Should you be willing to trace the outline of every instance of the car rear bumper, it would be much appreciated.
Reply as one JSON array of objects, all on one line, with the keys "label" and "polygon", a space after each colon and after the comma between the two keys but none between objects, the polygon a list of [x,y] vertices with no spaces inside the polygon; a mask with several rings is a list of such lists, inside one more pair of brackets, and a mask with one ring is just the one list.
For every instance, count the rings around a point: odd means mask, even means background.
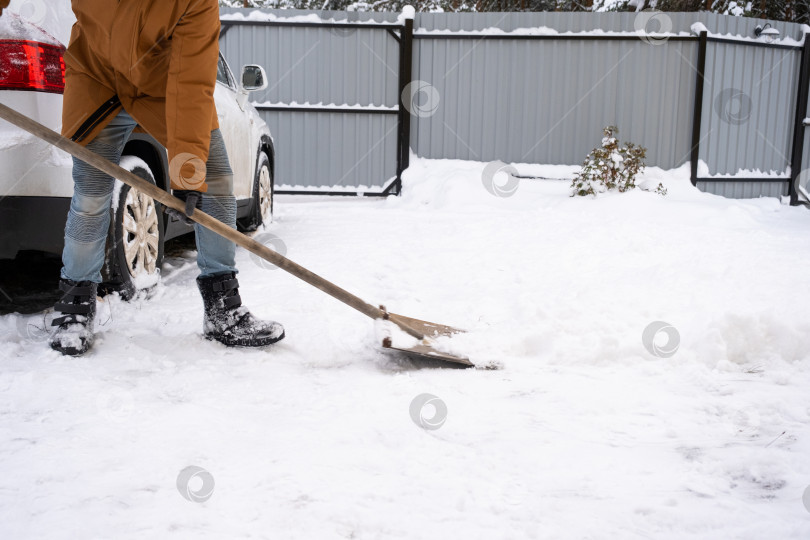
[{"label": "car rear bumper", "polygon": [[14,258],[19,251],[32,250],[60,254],[64,244],[64,230],[71,199],[64,197],[39,197],[12,196],[0,198],[0,258],[5,259]]}]

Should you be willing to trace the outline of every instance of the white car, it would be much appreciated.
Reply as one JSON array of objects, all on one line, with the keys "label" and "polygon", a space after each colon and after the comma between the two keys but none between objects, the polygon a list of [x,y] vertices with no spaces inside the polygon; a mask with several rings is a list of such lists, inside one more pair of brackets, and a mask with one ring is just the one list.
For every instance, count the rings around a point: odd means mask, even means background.
[{"label": "white car", "polygon": [[[14,258],[20,251],[31,250],[60,254],[63,247],[65,222],[73,190],[71,157],[4,121],[0,120],[0,259]],[[51,3],[52,19],[14,12],[15,1],[0,15],[0,102],[58,132],[61,126],[62,93],[64,88],[64,46],[55,35],[68,36],[73,19],[67,0]],[[247,99],[249,91],[263,89],[267,83],[264,70],[258,66],[244,66],[241,79],[248,85],[238,83],[224,59],[220,54],[215,97],[219,121],[234,174],[234,191],[237,201],[237,219],[240,230],[253,230],[272,219],[274,151],[270,130]],[[107,289],[120,290],[123,297],[129,297],[143,284],[154,283],[159,275],[165,241],[192,231],[190,226],[166,215],[152,199],[121,184],[114,192],[106,261],[102,273]],[[147,134],[136,130],[125,145],[121,165],[167,190],[168,164],[166,149]]]}]

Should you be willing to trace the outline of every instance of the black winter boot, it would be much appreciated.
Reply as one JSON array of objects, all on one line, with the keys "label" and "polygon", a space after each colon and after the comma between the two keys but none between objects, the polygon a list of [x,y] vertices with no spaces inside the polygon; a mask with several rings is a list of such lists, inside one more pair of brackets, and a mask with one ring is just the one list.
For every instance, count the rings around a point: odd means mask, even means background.
[{"label": "black winter boot", "polygon": [[208,277],[198,277],[197,281],[204,303],[204,334],[206,338],[218,341],[228,346],[261,347],[277,342],[285,337],[284,329],[279,323],[257,319],[242,305],[235,273],[230,273]]},{"label": "black winter boot", "polygon": [[55,306],[54,310],[63,316],[53,319],[52,326],[58,327],[51,336],[49,340],[51,348],[60,352],[65,355],[77,356],[85,353],[92,347],[94,340],[93,328],[96,311],[96,296],[97,284],[89,281],[77,281],[61,279],[59,287],[65,294]]}]

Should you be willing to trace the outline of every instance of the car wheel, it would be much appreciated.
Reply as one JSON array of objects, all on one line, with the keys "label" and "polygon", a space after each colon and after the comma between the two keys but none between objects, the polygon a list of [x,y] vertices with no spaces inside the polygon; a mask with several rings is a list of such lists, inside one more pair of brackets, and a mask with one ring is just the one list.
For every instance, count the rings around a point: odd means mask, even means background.
[{"label": "car wheel", "polygon": [[[162,216],[162,205],[146,195],[117,181],[111,205],[111,221],[108,236],[103,278],[105,283],[105,292],[116,291],[126,300],[133,298],[137,293],[154,287],[159,280],[164,247],[164,226]],[[138,176],[154,184],[154,176],[144,163],[139,160],[137,164],[126,168]]]},{"label": "car wheel", "polygon": [[269,224],[272,220],[274,189],[274,182],[273,175],[268,156],[263,151],[259,155],[257,170],[253,188],[250,212],[242,224],[243,231],[254,231],[263,224]]}]

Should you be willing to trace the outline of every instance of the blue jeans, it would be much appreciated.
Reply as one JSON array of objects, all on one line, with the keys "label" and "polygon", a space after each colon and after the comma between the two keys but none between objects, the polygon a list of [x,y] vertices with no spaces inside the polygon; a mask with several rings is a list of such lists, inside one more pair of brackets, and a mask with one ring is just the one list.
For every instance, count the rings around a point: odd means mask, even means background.
[{"label": "blue jeans", "polygon": [[[74,191],[66,224],[61,277],[69,280],[101,282],[101,269],[104,262],[106,241],[110,219],[110,211],[114,182],[112,177],[73,157],[73,169]],[[236,202],[233,193],[233,176],[220,130],[216,129],[211,132],[211,140],[208,160],[206,164],[206,181],[209,189],[202,197],[201,210],[235,229],[236,223]],[[201,273],[204,277],[235,271],[235,244],[195,223],[194,227],[198,252],[197,261]],[[119,162],[125,144],[137,123],[124,109],[88,144],[87,148],[114,163]]]}]

